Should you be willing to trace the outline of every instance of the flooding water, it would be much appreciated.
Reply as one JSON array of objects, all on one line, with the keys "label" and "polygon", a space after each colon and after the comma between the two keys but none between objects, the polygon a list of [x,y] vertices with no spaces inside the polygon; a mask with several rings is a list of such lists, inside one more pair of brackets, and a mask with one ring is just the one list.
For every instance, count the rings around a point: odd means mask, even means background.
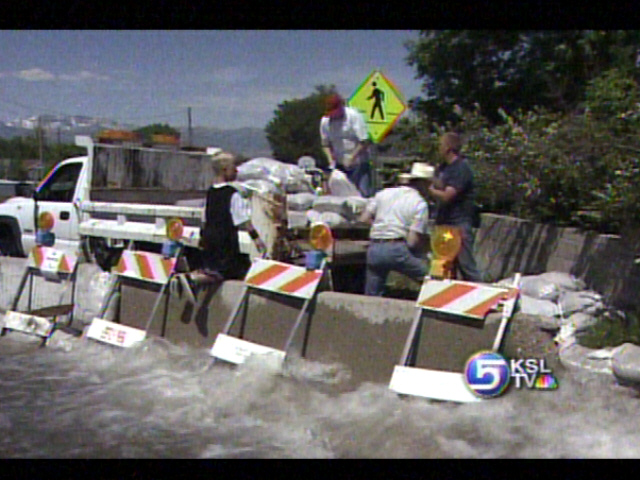
[{"label": "flooding water", "polygon": [[149,339],[136,348],[125,350],[56,332],[47,347],[39,350],[30,338],[14,332],[0,339],[0,455],[4,458],[456,458],[584,458],[632,458],[640,456],[640,400],[633,390],[614,385],[606,376],[560,376],[560,389],[554,392],[510,391],[506,396],[479,403],[462,405],[438,403],[414,397],[400,398],[381,384],[363,384],[355,391],[332,394],[332,387],[349,373],[343,368],[297,360],[285,375],[274,375],[252,363],[234,368],[212,363],[207,351],[174,346],[158,339]]},{"label": "flooding water", "polygon": [[[381,384],[362,384],[357,390],[340,393],[340,384],[350,376],[347,367],[296,360],[283,375],[274,375],[253,362],[236,368],[213,362],[207,350],[176,346],[159,339],[150,339],[127,351],[57,331],[46,348],[38,348],[38,340],[13,331],[0,338],[0,457],[5,458],[512,458],[640,458],[640,397],[636,391],[616,385],[608,376],[553,371],[561,386],[552,392],[510,390],[505,396],[479,403],[462,405],[441,403],[413,397],[400,397]],[[92,294],[104,288],[102,277],[94,273],[81,286],[77,306],[88,319],[96,306]],[[22,270],[0,262],[0,305],[7,306]],[[44,300],[53,293],[41,289],[35,299]]]}]

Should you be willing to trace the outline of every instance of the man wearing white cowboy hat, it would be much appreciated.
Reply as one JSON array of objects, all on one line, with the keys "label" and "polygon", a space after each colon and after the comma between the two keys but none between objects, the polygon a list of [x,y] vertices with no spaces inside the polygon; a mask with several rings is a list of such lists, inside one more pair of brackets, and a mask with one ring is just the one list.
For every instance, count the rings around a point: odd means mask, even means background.
[{"label": "man wearing white cowboy hat", "polygon": [[422,254],[428,238],[428,206],[426,200],[429,188],[434,177],[435,169],[430,165],[423,163],[414,163],[410,173],[399,175],[399,182],[405,185],[386,188],[376,194],[369,202],[359,220],[372,225],[370,233],[370,243],[367,251],[365,295],[382,296],[389,271],[398,271],[421,282],[428,270],[428,265]]}]

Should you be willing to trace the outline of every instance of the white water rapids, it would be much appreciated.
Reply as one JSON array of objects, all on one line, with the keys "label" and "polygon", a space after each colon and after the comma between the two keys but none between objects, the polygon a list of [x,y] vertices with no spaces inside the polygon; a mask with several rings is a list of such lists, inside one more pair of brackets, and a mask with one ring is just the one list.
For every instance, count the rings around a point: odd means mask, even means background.
[{"label": "white water rapids", "polygon": [[640,398],[634,390],[618,386],[608,376],[554,372],[559,381],[559,390],[549,392],[512,390],[502,397],[473,404],[460,405],[434,402],[414,397],[400,397],[381,384],[362,384],[357,390],[339,393],[332,387],[350,373],[342,367],[297,360],[286,375],[274,375],[253,363],[233,368],[213,363],[208,350],[173,345],[159,339],[149,339],[137,347],[125,350],[56,332],[46,348],[37,348],[37,340],[14,331],[0,338],[0,455],[4,458],[551,458],[640,458]]}]

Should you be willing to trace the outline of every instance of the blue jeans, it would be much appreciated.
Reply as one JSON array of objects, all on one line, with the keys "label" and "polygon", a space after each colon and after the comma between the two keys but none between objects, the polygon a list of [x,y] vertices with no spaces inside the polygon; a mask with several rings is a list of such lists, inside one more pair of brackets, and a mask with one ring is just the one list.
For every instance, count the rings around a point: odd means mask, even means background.
[{"label": "blue jeans", "polygon": [[375,192],[373,191],[371,173],[370,163],[368,159],[364,159],[357,164],[353,169],[347,170],[343,165],[337,165],[338,168],[345,173],[347,177],[359,190],[363,197],[368,198],[373,196]]},{"label": "blue jeans", "polygon": [[466,224],[458,225],[456,226],[461,229],[462,237],[461,248],[455,261],[455,265],[461,276],[465,280],[475,282],[482,282],[483,278],[477,267],[475,259],[473,255],[474,239],[474,234],[473,229],[470,223]]},{"label": "blue jeans", "polygon": [[367,261],[365,291],[365,295],[374,296],[382,296],[387,277],[390,271],[396,271],[422,282],[428,271],[428,267],[427,262],[411,253],[406,242],[398,242],[378,243],[370,242],[367,252]]}]

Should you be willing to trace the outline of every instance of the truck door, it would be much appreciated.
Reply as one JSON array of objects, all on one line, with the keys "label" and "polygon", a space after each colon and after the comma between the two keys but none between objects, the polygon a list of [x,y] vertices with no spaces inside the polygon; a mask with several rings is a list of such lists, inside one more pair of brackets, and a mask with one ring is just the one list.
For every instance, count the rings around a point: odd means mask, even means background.
[{"label": "truck door", "polygon": [[[54,218],[53,232],[55,236],[55,246],[63,250],[76,251],[78,244],[78,215],[73,204],[76,188],[83,164],[78,162],[59,165],[42,184],[37,195],[38,213],[50,212]],[[27,225],[31,231],[35,231],[33,227],[34,219],[32,215],[27,220]]]}]

